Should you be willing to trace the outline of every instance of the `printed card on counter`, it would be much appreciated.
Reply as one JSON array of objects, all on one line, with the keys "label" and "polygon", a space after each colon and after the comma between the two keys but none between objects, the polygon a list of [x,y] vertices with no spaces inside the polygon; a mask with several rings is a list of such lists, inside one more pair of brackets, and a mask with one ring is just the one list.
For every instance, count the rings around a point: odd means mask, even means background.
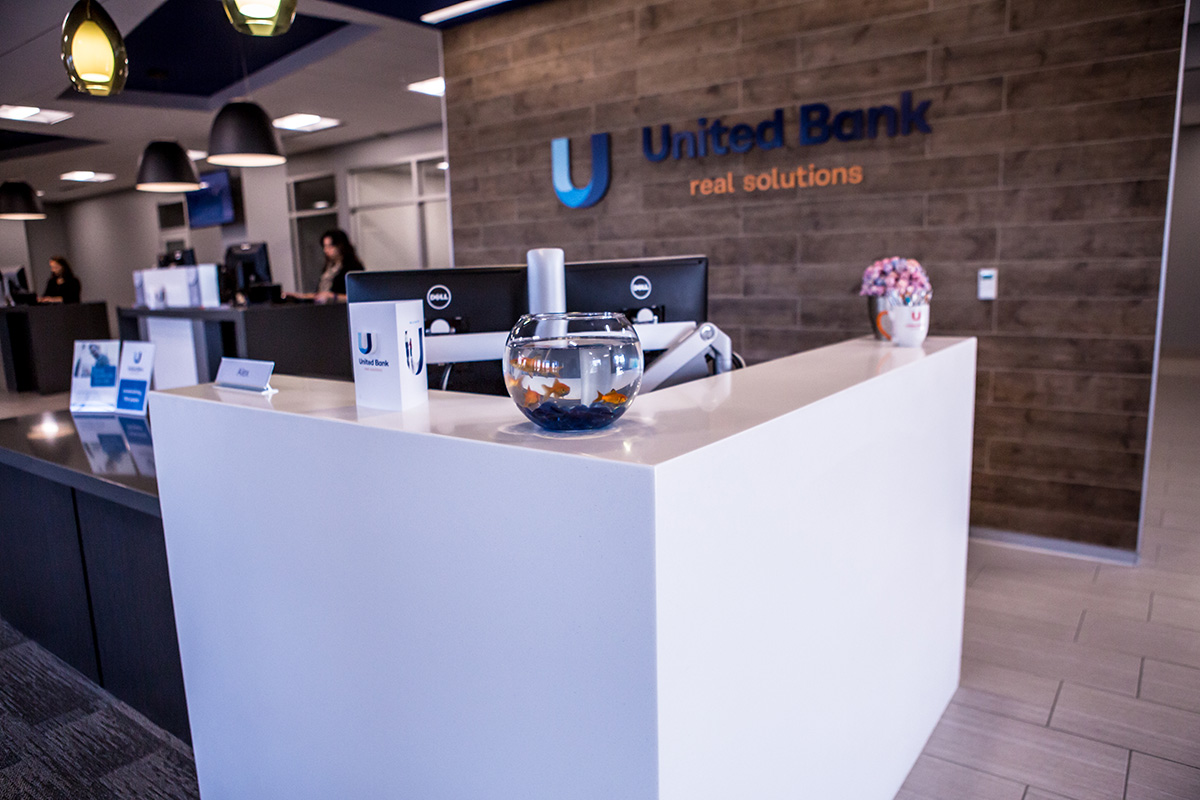
[{"label": "printed card on counter", "polygon": [[154,364],[154,344],[146,342],[126,342],[122,348],[120,366],[118,373],[118,390],[116,408],[117,413],[141,416],[146,416],[148,392]]},{"label": "printed card on counter", "polygon": [[69,409],[73,412],[94,413],[112,413],[116,411],[118,398],[117,377],[121,348],[120,340],[75,341]]},{"label": "printed card on counter", "polygon": [[356,403],[361,406],[386,410],[406,410],[428,402],[425,349],[423,300],[403,301],[378,301],[349,303],[349,311]]}]

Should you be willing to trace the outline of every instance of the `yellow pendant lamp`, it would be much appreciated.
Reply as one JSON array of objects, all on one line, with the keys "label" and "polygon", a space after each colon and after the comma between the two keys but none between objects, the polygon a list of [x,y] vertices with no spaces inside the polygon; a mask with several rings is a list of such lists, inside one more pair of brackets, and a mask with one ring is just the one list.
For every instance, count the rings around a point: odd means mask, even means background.
[{"label": "yellow pendant lamp", "polygon": [[233,27],[241,33],[257,36],[278,36],[288,31],[295,17],[297,0],[222,0],[226,13]]},{"label": "yellow pendant lamp", "polygon": [[116,25],[96,0],[79,0],[65,18],[62,26],[61,51],[63,62],[73,86],[77,91],[99,96],[118,94],[124,86],[128,75],[128,60],[123,39]]}]

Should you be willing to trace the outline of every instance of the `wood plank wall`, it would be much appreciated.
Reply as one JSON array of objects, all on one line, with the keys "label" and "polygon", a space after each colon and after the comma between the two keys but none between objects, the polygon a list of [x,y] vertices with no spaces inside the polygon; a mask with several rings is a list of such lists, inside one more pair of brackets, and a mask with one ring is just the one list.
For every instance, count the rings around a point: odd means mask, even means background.
[{"label": "wood plank wall", "polygon": [[[1137,0],[549,0],[448,30],[444,40],[453,231],[458,266],[522,262],[529,247],[560,246],[574,259],[701,252],[711,257],[711,315],[750,361],[761,361],[866,333],[865,302],[852,291],[864,266],[882,256],[919,258],[935,283],[932,332],[980,337],[972,524],[1130,549],[1136,541],[1183,8],[1177,1]],[[797,140],[799,104],[822,101],[837,109],[897,103],[906,89],[929,106],[930,133],[801,147]],[[755,123],[785,109],[787,147],[652,163],[642,155],[641,129],[647,125],[695,130],[698,118]],[[577,185],[589,175],[587,135],[612,132],[612,185],[605,199],[590,209],[567,209],[556,200],[550,177],[550,139],[569,135]],[[693,197],[691,180],[809,165],[863,167],[861,184]],[[976,270],[998,267],[1000,300],[975,300]],[[881,442],[904,420],[902,410],[880,409]]]}]

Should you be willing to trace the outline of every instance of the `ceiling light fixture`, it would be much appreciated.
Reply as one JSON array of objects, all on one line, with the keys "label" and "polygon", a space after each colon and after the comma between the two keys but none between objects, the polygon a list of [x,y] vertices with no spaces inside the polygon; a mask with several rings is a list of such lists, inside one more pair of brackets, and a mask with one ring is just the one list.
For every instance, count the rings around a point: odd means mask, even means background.
[{"label": "ceiling light fixture", "polygon": [[60,175],[60,179],[65,181],[86,182],[98,183],[111,181],[115,179],[116,175],[109,173],[98,172],[87,170],[77,170],[64,173]]},{"label": "ceiling light fixture", "polygon": [[27,106],[0,105],[0,118],[17,121],[52,124],[68,119],[75,115],[71,112],[58,111]]},{"label": "ceiling light fixture", "polygon": [[234,101],[225,105],[215,117],[210,132],[207,159],[209,163],[225,166],[246,167],[275,166],[286,162],[278,136],[273,127],[269,116],[261,106],[247,101]]},{"label": "ceiling light fixture", "polygon": [[64,19],[61,38],[61,56],[73,86],[77,91],[99,96],[119,94],[125,84],[128,73],[128,59],[122,36],[113,21],[96,0],[79,0]]},{"label": "ceiling light fixture", "polygon": [[436,165],[438,169],[443,171],[448,170],[449,166],[448,161],[443,160]]},{"label": "ceiling light fixture", "polygon": [[145,148],[139,161],[136,190],[152,192],[186,192],[198,190],[201,186],[196,170],[184,149],[175,141],[152,141]]},{"label": "ceiling light fixture", "polygon": [[440,23],[450,19],[479,11],[509,1],[507,0],[468,0],[435,11],[424,14],[420,17],[421,21],[431,25]]},{"label": "ceiling light fixture", "polygon": [[445,82],[444,77],[437,77],[416,82],[407,85],[407,90],[432,96],[440,97],[444,96],[445,90]]},{"label": "ceiling light fixture", "polygon": [[297,113],[274,119],[273,126],[280,129],[303,132],[311,132],[330,128],[342,125],[341,120],[323,117],[315,114]]},{"label": "ceiling light fixture", "polygon": [[223,0],[223,5],[230,22],[236,30],[242,33],[255,36],[276,36],[287,32],[295,18],[297,0]]},{"label": "ceiling light fixture", "polygon": [[206,151],[195,150],[189,148],[186,152],[189,159],[193,161],[203,160],[207,158],[208,154]]},{"label": "ceiling light fixture", "polygon": [[46,215],[40,201],[31,186],[27,182],[5,181],[0,186],[0,219],[19,220],[36,220],[45,219]]}]

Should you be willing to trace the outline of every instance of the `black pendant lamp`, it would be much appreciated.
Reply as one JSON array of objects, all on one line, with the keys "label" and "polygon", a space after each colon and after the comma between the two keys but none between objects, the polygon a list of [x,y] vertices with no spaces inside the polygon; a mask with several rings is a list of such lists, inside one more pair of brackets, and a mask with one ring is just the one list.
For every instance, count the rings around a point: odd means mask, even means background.
[{"label": "black pendant lamp", "polygon": [[200,189],[201,185],[194,166],[185,151],[176,141],[153,141],[146,146],[139,161],[136,188],[141,191],[158,192],[188,192]]},{"label": "black pendant lamp", "polygon": [[99,96],[115,95],[123,89],[128,73],[128,60],[123,39],[116,25],[96,0],[79,0],[64,19],[61,40],[61,56],[73,86],[77,91]]},{"label": "black pendant lamp", "polygon": [[275,36],[285,33],[290,28],[295,16],[297,0],[223,0],[224,8],[233,27],[241,33],[257,36]]},{"label": "black pendant lamp", "polygon": [[47,218],[43,208],[34,190],[27,182],[5,181],[0,186],[0,219],[21,220],[38,220]]},{"label": "black pendant lamp", "polygon": [[235,101],[227,104],[219,111],[213,122],[210,132],[207,160],[211,163],[224,166],[245,167],[275,166],[286,162],[280,141],[269,116],[261,106],[249,101]]}]

